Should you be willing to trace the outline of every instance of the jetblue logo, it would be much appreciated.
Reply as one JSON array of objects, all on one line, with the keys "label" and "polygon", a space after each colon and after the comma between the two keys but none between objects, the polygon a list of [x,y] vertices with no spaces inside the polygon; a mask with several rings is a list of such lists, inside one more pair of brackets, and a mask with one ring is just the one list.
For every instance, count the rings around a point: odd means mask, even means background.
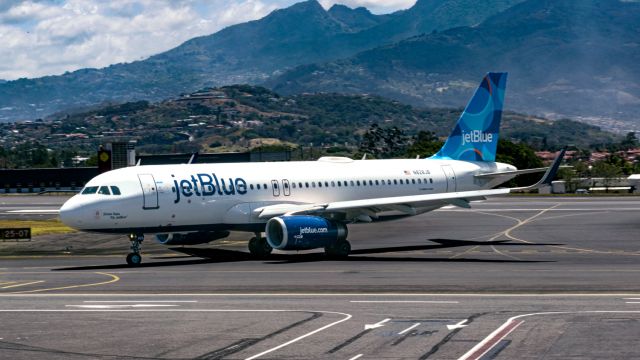
[{"label": "jetblue logo", "polygon": [[308,227],[300,227],[299,230],[299,234],[295,235],[294,236],[295,239],[302,239],[304,238],[304,234],[321,234],[328,233],[329,229],[326,227],[312,227],[306,226]]},{"label": "jetblue logo", "polygon": [[469,143],[488,143],[493,141],[493,133],[485,133],[479,130],[473,130],[469,132],[462,132],[462,144],[463,146]]},{"label": "jetblue logo", "polygon": [[247,193],[247,184],[245,180],[241,178],[230,178],[226,179],[222,178],[218,179],[217,174],[198,173],[200,174],[191,175],[189,179],[173,179],[176,197],[173,203],[177,203],[181,200],[181,196],[185,197],[198,196],[231,195],[238,194],[243,195]]}]

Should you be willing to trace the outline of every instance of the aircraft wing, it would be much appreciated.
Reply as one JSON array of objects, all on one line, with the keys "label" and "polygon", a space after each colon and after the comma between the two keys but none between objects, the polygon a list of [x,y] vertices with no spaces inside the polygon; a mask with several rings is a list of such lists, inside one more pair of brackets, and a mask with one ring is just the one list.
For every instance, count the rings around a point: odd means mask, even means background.
[{"label": "aircraft wing", "polygon": [[259,217],[264,219],[282,215],[289,215],[312,214],[321,215],[325,213],[349,213],[349,218],[375,218],[377,213],[385,211],[399,211],[407,215],[415,215],[419,213],[439,208],[448,205],[453,205],[468,208],[470,201],[479,200],[484,200],[486,196],[504,195],[510,193],[510,188],[459,192],[403,196],[332,202],[324,204],[277,204],[264,207],[255,210]]}]

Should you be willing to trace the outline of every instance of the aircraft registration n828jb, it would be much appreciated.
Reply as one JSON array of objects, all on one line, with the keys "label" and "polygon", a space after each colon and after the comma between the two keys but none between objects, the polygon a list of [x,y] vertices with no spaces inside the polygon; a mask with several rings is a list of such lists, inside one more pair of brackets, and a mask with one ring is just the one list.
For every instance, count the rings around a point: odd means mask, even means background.
[{"label": "aircraft registration n828jb", "polygon": [[346,257],[350,252],[347,225],[351,223],[390,220],[421,214],[448,205],[469,207],[469,202],[511,192],[514,188],[493,188],[519,174],[546,171],[542,179],[531,188],[551,183],[564,154],[563,150],[549,168],[518,170],[513,166],[495,161],[507,73],[488,73],[483,79],[442,148],[433,156],[423,159],[357,160],[341,157],[323,157],[316,161],[259,163],[155,165],[129,167],[106,172],[90,180],[81,192],[67,201],[60,209],[61,220],[71,227],[84,231],[129,234],[132,252],[127,256],[127,264],[136,265],[141,263],[140,246],[145,234],[154,234],[159,242],[169,245],[192,245],[206,243],[228,236],[230,231],[244,231],[256,234],[249,242],[249,252],[261,258],[273,250],[303,250],[321,248],[331,257]]}]

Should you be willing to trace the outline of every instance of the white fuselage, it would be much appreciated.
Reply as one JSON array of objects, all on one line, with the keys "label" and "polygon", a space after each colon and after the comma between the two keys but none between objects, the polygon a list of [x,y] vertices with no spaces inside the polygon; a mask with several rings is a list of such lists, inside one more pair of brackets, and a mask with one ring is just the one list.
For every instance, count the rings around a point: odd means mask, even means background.
[{"label": "white fuselage", "polygon": [[498,184],[474,178],[476,174],[516,170],[512,165],[492,162],[474,162],[426,159],[400,160],[353,160],[345,158],[323,158],[318,161],[257,163],[160,165],[128,167],[101,174],[87,183],[85,188],[108,186],[118,188],[120,195],[99,193],[75,195],[61,207],[61,218],[67,224],[78,229],[103,232],[161,233],[232,229],[250,231],[263,231],[266,219],[260,219],[254,210],[273,204],[319,204],[342,201],[488,189]]}]

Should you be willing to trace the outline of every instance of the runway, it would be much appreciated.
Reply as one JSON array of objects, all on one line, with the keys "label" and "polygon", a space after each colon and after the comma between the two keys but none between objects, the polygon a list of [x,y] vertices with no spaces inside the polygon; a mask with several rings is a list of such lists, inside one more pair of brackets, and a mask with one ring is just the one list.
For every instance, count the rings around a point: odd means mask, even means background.
[{"label": "runway", "polygon": [[343,261],[326,261],[320,252],[281,254],[259,261],[247,256],[244,234],[233,234],[231,239],[200,247],[170,250],[145,240],[143,267],[133,269],[122,266],[129,242],[123,237],[86,234],[48,236],[21,244],[0,244],[0,322],[0,358],[160,358],[245,359],[250,358],[333,359],[497,359],[534,358],[627,359],[640,357],[640,346],[635,336],[640,332],[640,231],[640,197],[506,197],[475,204],[472,210],[450,208],[390,223],[350,225],[350,238],[355,254]]}]

